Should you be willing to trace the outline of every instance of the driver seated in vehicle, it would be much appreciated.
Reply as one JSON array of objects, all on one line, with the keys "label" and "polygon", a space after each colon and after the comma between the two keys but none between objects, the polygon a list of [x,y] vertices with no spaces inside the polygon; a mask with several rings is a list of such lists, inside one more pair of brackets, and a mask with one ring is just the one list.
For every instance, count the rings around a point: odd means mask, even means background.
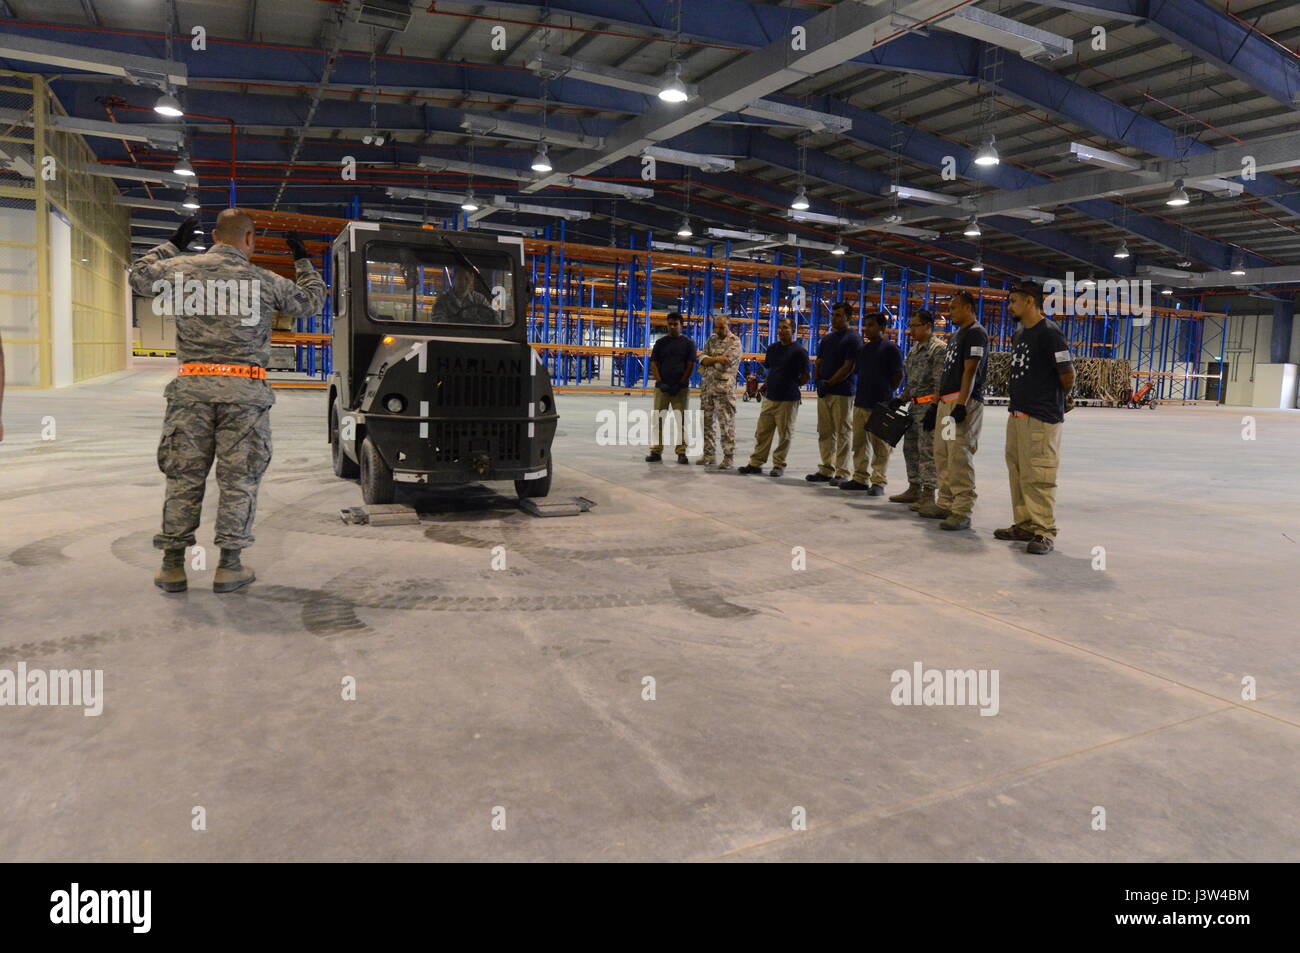
[{"label": "driver seated in vehicle", "polygon": [[463,267],[455,266],[450,268],[451,282],[441,290],[432,309],[431,320],[437,323],[460,324],[478,324],[497,325],[501,323],[497,312],[493,310],[488,297],[474,287],[475,279],[473,272]]}]

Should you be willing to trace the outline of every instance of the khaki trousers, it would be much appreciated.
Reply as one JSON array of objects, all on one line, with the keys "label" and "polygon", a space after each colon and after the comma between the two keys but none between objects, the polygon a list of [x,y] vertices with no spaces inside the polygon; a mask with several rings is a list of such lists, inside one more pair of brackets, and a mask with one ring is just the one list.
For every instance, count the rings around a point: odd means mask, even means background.
[{"label": "khaki trousers", "polygon": [[1009,418],[1005,449],[1005,459],[1007,464],[1015,525],[1035,534],[1054,538],[1057,533],[1054,512],[1061,438],[1063,424],[1045,422],[1026,415],[1013,415]]},{"label": "khaki trousers", "polygon": [[854,481],[863,484],[884,486],[887,482],[886,471],[889,458],[893,449],[888,442],[877,436],[866,431],[866,423],[870,415],[871,410],[854,406],[852,414],[852,452],[854,467],[852,477]]},{"label": "khaki trousers", "polygon": [[853,397],[848,395],[828,395],[818,399],[818,415],[817,424],[820,459],[819,472],[824,475],[845,478],[849,476],[848,463],[852,438],[850,418],[853,407]]},{"label": "khaki trousers", "polygon": [[939,403],[934,434],[934,460],[938,485],[936,497],[936,505],[958,516],[970,517],[977,497],[975,486],[974,456],[977,451],[983,411],[983,402],[972,400],[966,404],[967,417],[960,425],[949,419],[956,400],[950,400]]},{"label": "khaki trousers", "polygon": [[755,432],[755,447],[749,461],[749,466],[758,467],[765,465],[771,449],[774,431],[777,435],[777,444],[772,456],[772,465],[784,469],[793,429],[801,401],[775,401],[764,397]]},{"label": "khaki trousers", "polygon": [[671,414],[676,423],[678,441],[674,451],[679,455],[687,453],[684,429],[684,416],[689,400],[689,389],[684,387],[671,397],[663,391],[656,388],[654,392],[655,442],[648,450],[653,453],[661,453],[663,449],[663,429],[666,415],[659,412],[671,409]]}]

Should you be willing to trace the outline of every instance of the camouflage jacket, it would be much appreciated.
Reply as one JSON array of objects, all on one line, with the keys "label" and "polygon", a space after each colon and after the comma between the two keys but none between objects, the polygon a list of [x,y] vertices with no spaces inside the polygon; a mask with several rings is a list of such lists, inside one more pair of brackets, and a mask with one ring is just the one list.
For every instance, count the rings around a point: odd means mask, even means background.
[{"label": "camouflage jacket", "polygon": [[904,367],[906,380],[900,395],[906,401],[938,391],[943,368],[946,350],[945,344],[934,335],[924,344],[913,343],[905,359]]},{"label": "camouflage jacket", "polygon": [[720,338],[715,334],[710,335],[699,352],[699,357],[723,357],[729,359],[727,364],[712,364],[701,369],[701,390],[726,390],[734,387],[741,356],[741,342],[739,337],[733,333],[724,338]]},{"label": "camouflage jacket", "polygon": [[[296,318],[319,312],[326,295],[325,284],[308,259],[296,261],[296,283],[252,264],[241,250],[219,243],[206,252],[181,255],[169,240],[143,255],[131,268],[130,283],[136,293],[149,298],[158,313],[176,315],[176,354],[179,363],[239,364],[267,367],[271,358],[272,313],[278,311]],[[212,403],[242,403],[270,406],[275,398],[268,382],[232,377],[195,375],[175,378],[166,388],[167,399]]]}]

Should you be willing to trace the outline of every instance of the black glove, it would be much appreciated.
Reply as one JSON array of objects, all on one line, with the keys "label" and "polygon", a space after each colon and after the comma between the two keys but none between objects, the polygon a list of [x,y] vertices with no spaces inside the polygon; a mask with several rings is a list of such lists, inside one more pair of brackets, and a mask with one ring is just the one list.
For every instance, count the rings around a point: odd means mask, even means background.
[{"label": "black glove", "polygon": [[890,410],[897,410],[902,407],[905,402],[902,397],[894,397],[888,401],[888,406]]},{"label": "black glove", "polygon": [[928,410],[923,419],[923,428],[927,431],[933,431],[937,423],[937,406],[931,406]]},{"label": "black glove", "polygon": [[197,216],[192,216],[181,223],[170,240],[181,252],[186,251],[189,243],[195,235],[199,222]]},{"label": "black glove", "polygon": [[289,231],[285,233],[284,238],[292,254],[295,261],[302,259],[308,259],[311,257],[300,237],[298,231]]},{"label": "black glove", "polygon": [[966,419],[967,411],[965,404],[955,404],[949,413],[955,423],[960,424]]},{"label": "black glove", "polygon": [[826,396],[826,391],[829,383],[823,379],[816,380],[816,393],[819,398],[822,398]]}]

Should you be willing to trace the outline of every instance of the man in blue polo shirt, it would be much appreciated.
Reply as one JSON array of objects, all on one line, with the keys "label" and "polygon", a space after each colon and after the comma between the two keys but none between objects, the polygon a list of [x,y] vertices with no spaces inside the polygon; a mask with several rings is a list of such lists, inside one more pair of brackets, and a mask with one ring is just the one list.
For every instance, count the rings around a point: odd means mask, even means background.
[{"label": "man in blue polo shirt", "polygon": [[834,303],[831,313],[831,331],[822,337],[818,347],[814,372],[818,395],[817,416],[820,462],[819,470],[804,477],[809,482],[838,486],[849,477],[848,463],[851,445],[851,421],[854,363],[863,340],[853,328],[853,306],[846,301]]},{"label": "man in blue polo shirt", "polygon": [[903,379],[903,358],[898,346],[884,337],[886,318],[880,312],[871,312],[864,318],[863,329],[866,340],[856,357],[855,368],[857,378],[852,423],[853,439],[852,450],[854,470],[851,480],[840,485],[842,491],[864,491],[873,496],[883,495],[888,461],[892,448],[887,441],[867,431],[866,424],[875,404],[889,401]]},{"label": "man in blue polo shirt", "polygon": [[697,359],[697,350],[693,340],[681,334],[681,316],[676,310],[667,314],[667,334],[656,341],[652,349],[650,359],[650,372],[656,383],[655,387],[653,408],[655,412],[655,444],[650,447],[645,462],[661,462],[663,446],[663,427],[667,416],[671,412],[677,428],[677,444],[675,448],[678,464],[687,464],[684,421],[689,399],[689,384]]},{"label": "man in blue polo shirt", "polygon": [[809,357],[802,345],[794,341],[794,327],[790,318],[782,318],[778,325],[778,341],[768,345],[764,362],[768,373],[765,393],[756,429],[754,450],[747,466],[740,467],[737,472],[744,474],[761,474],[771,448],[774,430],[779,438],[772,456],[773,466],[769,475],[778,478],[783,475],[792,433],[801,399],[800,388],[810,380]]}]

